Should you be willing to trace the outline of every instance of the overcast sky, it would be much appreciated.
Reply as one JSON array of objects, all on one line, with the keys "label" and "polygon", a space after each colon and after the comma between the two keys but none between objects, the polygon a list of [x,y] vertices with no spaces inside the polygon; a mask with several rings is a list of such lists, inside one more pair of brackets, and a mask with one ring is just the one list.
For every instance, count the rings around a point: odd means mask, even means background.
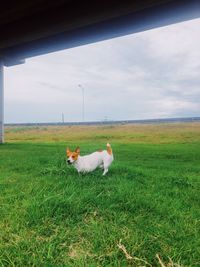
[{"label": "overcast sky", "polygon": [[175,117],[200,116],[200,19],[190,21],[165,27],[101,42],[58,52],[26,60],[25,64],[8,68],[5,68],[5,122],[54,122],[61,121],[61,113],[65,114],[65,121],[82,121],[82,99],[81,90],[77,84],[81,84],[85,89],[85,121],[102,120],[141,119]]}]

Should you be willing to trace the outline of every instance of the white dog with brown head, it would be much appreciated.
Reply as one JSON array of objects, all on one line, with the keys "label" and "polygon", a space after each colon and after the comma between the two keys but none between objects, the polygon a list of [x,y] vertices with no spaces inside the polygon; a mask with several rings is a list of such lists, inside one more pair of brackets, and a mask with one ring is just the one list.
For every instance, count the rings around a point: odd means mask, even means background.
[{"label": "white dog with brown head", "polygon": [[107,144],[107,148],[106,150],[98,151],[88,155],[84,156],[80,156],[80,149],[78,146],[75,151],[72,152],[69,148],[67,148],[66,153],[68,158],[67,161],[68,164],[73,164],[79,173],[82,172],[90,172],[94,170],[98,167],[102,168],[104,170],[103,175],[105,175],[108,171],[109,166],[110,166],[114,159],[112,149],[110,145],[111,144]]}]

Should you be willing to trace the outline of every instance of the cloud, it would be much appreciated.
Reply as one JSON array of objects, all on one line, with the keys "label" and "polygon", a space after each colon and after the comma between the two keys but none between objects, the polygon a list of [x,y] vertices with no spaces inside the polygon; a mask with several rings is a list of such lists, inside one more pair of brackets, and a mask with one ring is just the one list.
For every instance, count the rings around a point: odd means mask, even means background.
[{"label": "cloud", "polygon": [[200,68],[200,19],[173,25],[97,43],[71,49],[30,59],[25,64],[5,69],[5,122],[61,121],[61,112],[65,114],[66,121],[80,121],[82,117],[82,93],[77,84],[82,84],[85,89],[85,98],[86,120],[101,120],[105,118],[112,119],[137,119],[186,116],[200,116],[200,80],[199,76]]}]

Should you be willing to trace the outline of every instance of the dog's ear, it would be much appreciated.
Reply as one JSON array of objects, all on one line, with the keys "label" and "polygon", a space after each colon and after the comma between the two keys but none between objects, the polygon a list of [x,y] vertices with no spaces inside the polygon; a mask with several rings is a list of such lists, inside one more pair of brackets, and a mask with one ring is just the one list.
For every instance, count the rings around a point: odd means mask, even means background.
[{"label": "dog's ear", "polygon": [[71,153],[71,152],[69,148],[67,148],[66,151],[66,155],[69,157]]},{"label": "dog's ear", "polygon": [[80,154],[80,147],[77,147],[75,150],[76,153],[79,154]]}]

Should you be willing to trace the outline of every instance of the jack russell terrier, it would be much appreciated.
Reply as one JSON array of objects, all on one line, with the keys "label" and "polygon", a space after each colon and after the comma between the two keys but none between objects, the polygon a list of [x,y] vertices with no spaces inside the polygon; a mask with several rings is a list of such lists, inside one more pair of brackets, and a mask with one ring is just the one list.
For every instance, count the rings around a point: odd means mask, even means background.
[{"label": "jack russell terrier", "polygon": [[98,167],[102,168],[104,170],[103,175],[105,175],[108,171],[108,169],[114,159],[112,149],[110,145],[111,144],[107,144],[107,149],[102,151],[102,150],[93,153],[85,156],[80,156],[80,149],[78,146],[74,152],[72,152],[68,147],[66,150],[66,154],[68,158],[67,161],[68,164],[73,164],[76,169],[77,169],[78,173],[83,172],[90,172],[94,170]]}]

